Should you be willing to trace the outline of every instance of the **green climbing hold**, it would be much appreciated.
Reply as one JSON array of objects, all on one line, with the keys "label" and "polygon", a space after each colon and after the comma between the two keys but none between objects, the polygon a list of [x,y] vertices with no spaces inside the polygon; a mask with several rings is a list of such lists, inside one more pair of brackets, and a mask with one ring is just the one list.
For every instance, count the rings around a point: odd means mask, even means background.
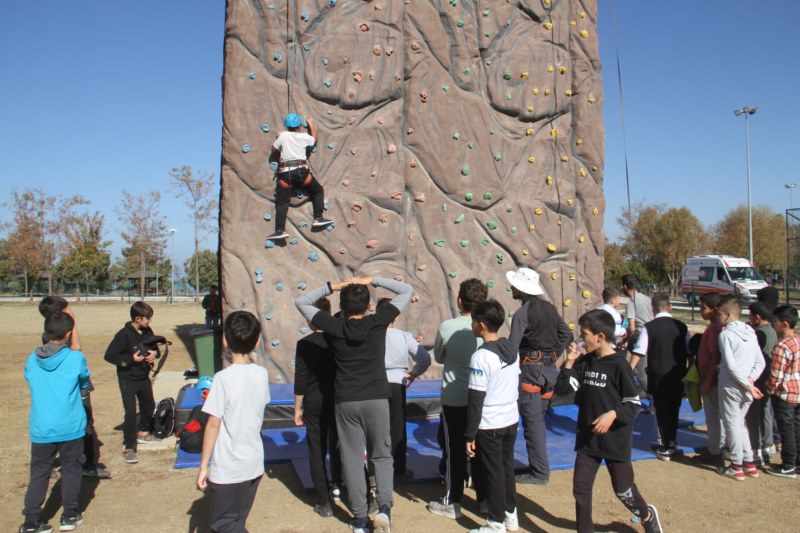
[{"label": "green climbing hold", "polygon": [[491,32],[488,31],[484,34],[487,38],[491,37]]},{"label": "green climbing hold", "polygon": [[445,242],[443,239],[439,239],[439,240],[434,241],[434,245],[441,248],[445,246]]},{"label": "green climbing hold", "polygon": [[512,78],[512,74],[510,72],[506,72],[503,74],[503,78],[506,80],[510,80]]},{"label": "green climbing hold", "polygon": [[485,64],[488,68],[488,66],[491,66],[491,60],[487,60],[486,62],[485,60]]},{"label": "green climbing hold", "polygon": [[486,284],[488,288],[493,288],[495,284],[495,282],[493,279],[489,279]]},{"label": "green climbing hold", "polygon": [[464,67],[462,71],[463,74],[466,75],[470,74],[470,68],[468,67]]},{"label": "green climbing hold", "polygon": [[496,256],[498,264],[503,264],[505,260],[504,255],[501,253],[497,253]]},{"label": "green climbing hold", "polygon": [[469,166],[464,165],[461,170],[461,174],[464,176],[468,176],[470,174],[470,170]]},{"label": "green climbing hold", "polygon": [[490,135],[494,135],[495,134],[495,130],[494,129],[490,129],[489,132]]},{"label": "green climbing hold", "polygon": [[442,91],[444,92],[448,92],[449,90],[449,86],[447,85],[443,85],[442,87]]},{"label": "green climbing hold", "polygon": [[509,213],[513,212],[513,208],[510,206],[508,206],[506,211]]},{"label": "green climbing hold", "polygon": [[515,226],[514,225],[511,229],[511,231],[514,235],[515,234],[518,232],[518,228]]},{"label": "green climbing hold", "polygon": [[458,273],[454,271],[453,272],[449,272],[448,274],[450,278],[456,278],[458,275]]},{"label": "green climbing hold", "polygon": [[469,192],[465,194],[465,200],[468,201],[472,201],[474,197],[475,196],[471,193]]},{"label": "green climbing hold", "polygon": [[482,14],[484,18],[485,17],[489,17],[490,16],[490,12],[487,8],[486,10],[484,10]]},{"label": "green climbing hold", "polygon": [[464,21],[459,19],[456,23],[457,27],[461,28],[462,27],[463,27],[465,23]]},{"label": "green climbing hold", "polygon": [[509,318],[512,318],[513,317],[515,313],[513,311],[509,311],[507,314]]},{"label": "green climbing hold", "polygon": [[452,138],[456,140],[460,139],[460,133],[456,132],[454,134],[453,132]]},{"label": "green climbing hold", "polygon": [[487,239],[485,238],[481,240],[481,244],[485,247],[487,247],[490,243],[491,242]]},{"label": "green climbing hold", "polygon": [[452,6],[456,6],[458,2],[458,0],[449,0],[450,5]]},{"label": "green climbing hold", "polygon": [[447,211],[447,204],[442,204],[442,211],[445,212]]},{"label": "green climbing hold", "polygon": [[455,220],[454,222],[457,224],[458,224],[464,221],[465,215],[464,214],[460,214]]},{"label": "green climbing hold", "polygon": [[473,149],[475,145],[473,142],[469,142],[471,143],[468,143],[468,148]]},{"label": "green climbing hold", "polygon": [[495,154],[494,157],[496,161],[500,161],[502,158],[502,154],[498,152],[498,153]]},{"label": "green climbing hold", "polygon": [[506,96],[506,100],[510,101],[511,99],[512,101],[512,95],[509,93],[507,93]]},{"label": "green climbing hold", "polygon": [[492,194],[489,192],[485,192],[483,196],[484,200],[491,200],[492,198]]},{"label": "green climbing hold", "polygon": [[463,239],[465,240],[461,240],[460,243],[461,247],[465,248],[469,246],[469,240]]},{"label": "green climbing hold", "polygon": [[486,225],[489,230],[493,230],[497,229],[498,225],[496,221],[492,220],[491,220],[487,222]]}]

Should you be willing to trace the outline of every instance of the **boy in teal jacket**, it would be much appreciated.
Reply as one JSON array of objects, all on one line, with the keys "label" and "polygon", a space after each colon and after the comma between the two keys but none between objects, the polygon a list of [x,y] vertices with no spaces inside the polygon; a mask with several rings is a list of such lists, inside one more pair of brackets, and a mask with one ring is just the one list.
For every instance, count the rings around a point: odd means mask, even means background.
[{"label": "boy in teal jacket", "polygon": [[24,375],[31,393],[30,425],[31,452],[30,479],[24,502],[23,514],[26,522],[19,529],[20,533],[44,533],[52,531],[52,527],[39,521],[56,455],[60,456],[62,501],[64,510],[60,520],[60,531],[72,531],[84,521],[77,509],[82,473],[83,446],[86,424],[86,416],[81,397],[81,389],[88,387],[90,374],[83,353],[69,349],[69,338],[74,326],[74,320],[65,312],[54,312],[46,318],[44,326],[44,339],[46,343],[31,353],[25,366]]}]

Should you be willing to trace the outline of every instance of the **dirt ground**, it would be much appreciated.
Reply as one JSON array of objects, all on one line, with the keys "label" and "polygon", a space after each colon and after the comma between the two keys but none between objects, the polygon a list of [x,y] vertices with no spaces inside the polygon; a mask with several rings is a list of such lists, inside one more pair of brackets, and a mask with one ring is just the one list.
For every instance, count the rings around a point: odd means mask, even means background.
[{"label": "dirt ground", "polygon": [[[79,532],[207,532],[207,503],[194,484],[196,470],[174,470],[174,450],[148,451],[141,445],[139,464],[127,465],[120,458],[122,410],[114,368],[101,359],[108,342],[127,319],[128,303],[74,303],[83,345],[96,389],[92,396],[98,433],[102,442],[101,459],[112,473],[112,480],[84,479],[80,503],[86,520]],[[765,475],[742,482],[731,481],[686,459],[667,463],[654,460],[635,463],[637,484],[644,497],[659,508],[665,532],[724,531],[737,532],[794,530],[800,520],[800,480],[788,480]],[[0,468],[4,474],[0,483],[0,531],[17,531],[28,477],[30,451],[28,428],[29,393],[22,374],[25,360],[40,338],[42,321],[33,304],[0,304],[0,322],[7,333],[0,349],[0,390],[7,391],[0,399],[4,432],[0,432]],[[333,518],[321,519],[311,510],[312,496],[305,494],[291,467],[287,464],[271,466],[262,482],[248,524],[251,532],[308,532],[347,531],[348,512],[341,505]],[[572,471],[553,472],[548,487],[518,485],[518,505],[521,531],[569,531],[574,529],[574,506],[571,490]],[[429,514],[424,503],[441,496],[442,488],[438,483],[402,485],[396,488],[393,528],[399,532],[463,531],[483,523],[475,514],[474,492],[467,490],[464,503],[465,516],[457,522]],[[177,336],[204,319],[199,304],[155,304],[154,330],[175,340],[165,370],[178,371],[194,366],[189,351]],[[630,532],[643,530],[614,496],[606,471],[601,471],[594,488],[594,518],[599,531]],[[60,514],[60,496],[57,487],[46,503],[43,518],[57,525]]]}]

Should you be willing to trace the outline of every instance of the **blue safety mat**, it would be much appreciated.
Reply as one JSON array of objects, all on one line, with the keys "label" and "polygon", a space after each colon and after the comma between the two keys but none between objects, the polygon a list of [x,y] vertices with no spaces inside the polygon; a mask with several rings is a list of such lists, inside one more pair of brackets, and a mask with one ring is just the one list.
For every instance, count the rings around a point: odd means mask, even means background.
[{"label": "blue safety mat", "polygon": [[[438,466],[441,454],[437,439],[439,419],[429,419],[411,420],[407,422],[408,449],[407,454],[407,465],[414,473],[413,482],[434,480],[439,478]],[[266,464],[291,462],[305,488],[312,489],[307,457],[307,446],[304,427],[294,428],[276,428],[262,430]],[[576,423],[578,408],[574,405],[565,405],[550,409],[546,415],[548,456],[552,470],[570,469],[574,466],[574,450]],[[651,415],[639,414],[634,423],[632,460],[636,461],[655,458],[649,446],[657,440],[655,417]],[[705,436],[680,428],[678,436],[678,447],[686,454],[706,447],[707,441]],[[689,407],[688,402],[684,401],[680,413],[680,424],[682,428],[706,423],[702,412],[693,413]],[[524,470],[527,465],[527,454],[521,423],[515,445],[515,465],[518,470]],[[200,454],[189,454],[179,448],[174,468],[193,468],[199,466]]]}]

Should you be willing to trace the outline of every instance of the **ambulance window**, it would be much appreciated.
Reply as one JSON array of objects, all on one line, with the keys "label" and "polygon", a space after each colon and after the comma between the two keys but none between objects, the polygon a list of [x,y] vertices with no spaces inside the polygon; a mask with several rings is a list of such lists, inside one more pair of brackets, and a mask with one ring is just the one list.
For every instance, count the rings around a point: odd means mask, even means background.
[{"label": "ambulance window", "polygon": [[717,279],[721,281],[729,281],[724,268],[722,267],[717,267]]},{"label": "ambulance window", "polygon": [[714,267],[701,267],[698,276],[698,280],[704,282],[708,282],[712,281],[714,272]]}]

